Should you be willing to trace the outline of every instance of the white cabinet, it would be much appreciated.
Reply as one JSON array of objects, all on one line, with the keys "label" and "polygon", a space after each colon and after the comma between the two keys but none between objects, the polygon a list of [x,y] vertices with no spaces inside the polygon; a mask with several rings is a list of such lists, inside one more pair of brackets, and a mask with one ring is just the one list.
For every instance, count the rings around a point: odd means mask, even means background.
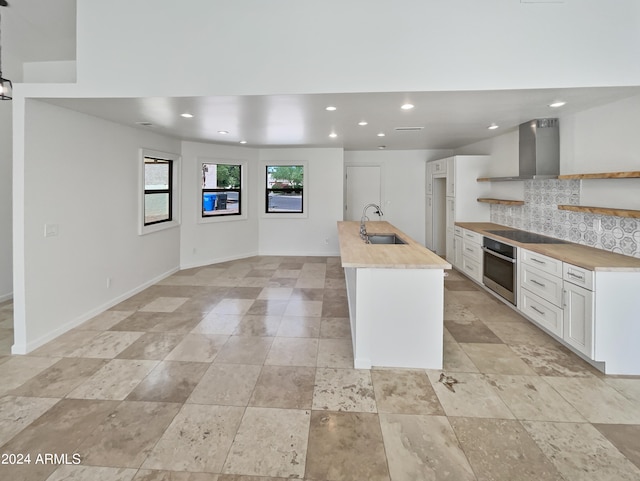
[{"label": "white cabinet", "polygon": [[593,329],[594,325],[593,308],[594,301],[593,292],[569,282],[565,282],[564,289],[565,298],[564,309],[564,320],[563,339],[571,346],[591,359],[594,357]]},{"label": "white cabinet", "polygon": [[446,170],[447,174],[446,191],[446,196],[451,197],[455,197],[456,175],[456,162],[455,157],[447,158],[447,165]]},{"label": "white cabinet", "polygon": [[454,238],[455,234],[454,230],[455,214],[455,198],[451,197],[446,197],[445,205],[446,207],[445,221],[446,235],[446,257],[447,261],[453,264],[455,255],[454,250]]},{"label": "white cabinet", "polygon": [[454,237],[454,253],[453,266],[459,269],[462,269],[463,249],[463,243],[462,236],[456,234]]},{"label": "white cabinet", "polygon": [[433,164],[429,162],[427,162],[426,167],[426,195],[432,195],[433,193]]},{"label": "white cabinet", "polygon": [[461,255],[460,270],[472,279],[482,284],[483,269],[482,235],[465,229],[461,229],[461,236],[454,236],[462,242]]},{"label": "white cabinet", "polygon": [[425,245],[428,249],[433,250],[433,238],[434,240],[433,232],[433,199],[431,195],[427,195],[425,201],[425,210],[426,214],[425,223]]},{"label": "white cabinet", "polygon": [[445,174],[447,171],[447,159],[445,158],[446,159],[441,159],[434,161],[432,161],[432,174]]}]

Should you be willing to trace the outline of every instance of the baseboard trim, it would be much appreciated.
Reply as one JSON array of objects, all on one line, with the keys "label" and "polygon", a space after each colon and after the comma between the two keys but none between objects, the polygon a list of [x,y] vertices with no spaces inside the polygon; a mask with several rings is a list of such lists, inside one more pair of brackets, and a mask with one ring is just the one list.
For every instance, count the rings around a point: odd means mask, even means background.
[{"label": "baseboard trim", "polygon": [[32,351],[72,329],[78,326],[123,301],[149,287],[177,272],[180,268],[174,268],[142,284],[91,310],[60,326],[46,334],[26,343],[14,343],[11,349],[11,354],[22,355],[27,354]]}]

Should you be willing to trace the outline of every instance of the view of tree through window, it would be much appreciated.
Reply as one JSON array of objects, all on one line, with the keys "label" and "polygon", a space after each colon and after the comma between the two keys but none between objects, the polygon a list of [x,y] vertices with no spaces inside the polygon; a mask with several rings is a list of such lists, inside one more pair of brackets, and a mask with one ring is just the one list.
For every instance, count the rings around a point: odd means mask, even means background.
[{"label": "view of tree through window", "polygon": [[304,166],[300,165],[272,165],[266,167],[266,192],[265,211],[268,213],[303,213],[304,173]]},{"label": "view of tree through window", "polygon": [[202,163],[202,217],[209,217],[227,215],[241,215],[241,198],[242,178],[241,165],[236,164]]},{"label": "view of tree through window", "polygon": [[172,217],[172,161],[169,160],[144,157],[144,176],[145,180],[144,203],[144,225],[148,225],[171,221]]}]

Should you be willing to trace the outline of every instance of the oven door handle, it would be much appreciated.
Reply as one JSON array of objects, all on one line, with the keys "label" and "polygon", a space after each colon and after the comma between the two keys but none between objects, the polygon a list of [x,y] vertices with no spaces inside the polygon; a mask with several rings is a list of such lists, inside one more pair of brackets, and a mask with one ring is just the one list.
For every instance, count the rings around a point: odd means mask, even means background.
[{"label": "oven door handle", "polygon": [[517,260],[498,253],[487,248],[483,246],[482,248],[484,252],[491,255],[499,258],[503,260],[507,261],[511,263],[515,263],[516,261]]}]

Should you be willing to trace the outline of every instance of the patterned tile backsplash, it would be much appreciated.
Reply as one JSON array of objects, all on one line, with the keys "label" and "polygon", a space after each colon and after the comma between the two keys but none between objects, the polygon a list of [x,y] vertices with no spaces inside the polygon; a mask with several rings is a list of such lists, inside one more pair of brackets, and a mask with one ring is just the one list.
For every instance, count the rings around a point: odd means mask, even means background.
[{"label": "patterned tile backsplash", "polygon": [[500,224],[614,252],[636,257],[640,257],[640,221],[635,219],[558,210],[557,204],[580,205],[580,180],[552,180],[527,180],[524,185],[524,206],[491,205],[491,221]]}]

